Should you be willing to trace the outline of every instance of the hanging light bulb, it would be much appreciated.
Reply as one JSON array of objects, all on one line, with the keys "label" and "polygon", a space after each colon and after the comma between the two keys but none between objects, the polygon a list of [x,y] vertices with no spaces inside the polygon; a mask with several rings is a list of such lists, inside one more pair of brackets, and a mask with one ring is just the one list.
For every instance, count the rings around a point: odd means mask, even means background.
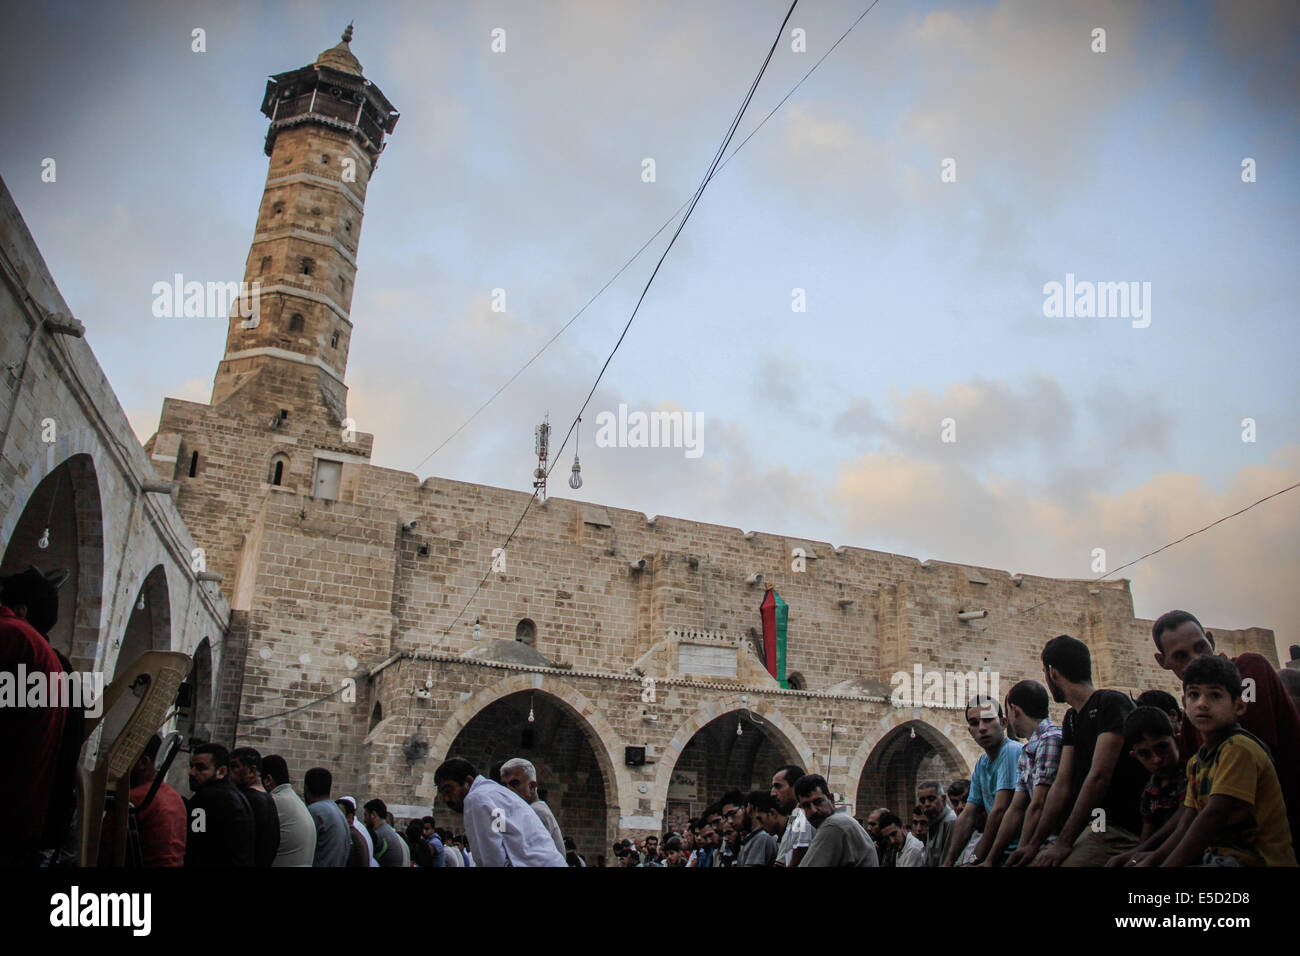
[{"label": "hanging light bulb", "polygon": [[910,739],[916,739],[916,731],[914,726],[910,728]]},{"label": "hanging light bulb", "polygon": [[571,473],[568,484],[574,490],[582,488],[581,468],[577,450],[580,444],[580,433],[581,417],[579,417],[575,425],[575,450],[574,461],[571,469]]},{"label": "hanging light bulb", "polygon": [[535,717],[532,698],[530,698],[530,707],[529,712],[527,718],[527,722],[532,725],[535,721]]},{"label": "hanging light bulb", "polygon": [[743,736],[743,728],[742,724],[738,720],[737,731],[737,736]]},{"label": "hanging light bulb", "polygon": [[143,611],[145,608],[145,600],[142,592],[135,606],[137,611]]},{"label": "hanging light bulb", "polygon": [[478,618],[476,618],[473,629],[473,640],[479,643],[482,639],[482,635],[480,622]]},{"label": "hanging light bulb", "polygon": [[44,550],[48,548],[50,542],[49,537],[49,529],[48,527],[44,529],[37,543],[39,549]]}]

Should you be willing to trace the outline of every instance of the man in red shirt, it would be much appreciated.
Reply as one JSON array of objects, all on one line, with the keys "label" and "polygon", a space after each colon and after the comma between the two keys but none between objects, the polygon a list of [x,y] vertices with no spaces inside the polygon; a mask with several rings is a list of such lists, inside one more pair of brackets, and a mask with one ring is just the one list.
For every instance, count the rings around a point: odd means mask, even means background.
[{"label": "man in red shirt", "polygon": [[0,805],[4,810],[7,824],[0,828],[0,866],[38,865],[48,809],[55,794],[55,784],[68,709],[66,700],[50,701],[45,692],[39,700],[28,695],[31,688],[42,681],[46,692],[56,684],[49,676],[63,673],[63,666],[44,635],[58,620],[58,588],[35,568],[0,580],[4,603],[0,608],[0,769]]},{"label": "man in red shirt", "polygon": [[[157,790],[146,807],[140,809],[152,788],[156,774],[155,761],[162,742],[161,737],[155,733],[132,770],[129,797],[131,804],[137,808],[136,815],[142,865],[146,867],[181,867],[184,863],[187,828],[187,815],[184,798],[164,781],[160,781]],[[105,816],[100,863],[111,863],[115,838],[113,816],[109,814]],[[132,864],[128,855],[127,864]]]},{"label": "man in red shirt", "polygon": [[[1267,745],[1271,752],[1286,805],[1294,846],[1300,846],[1300,715],[1269,661],[1260,654],[1246,653],[1232,659],[1247,687],[1252,680],[1254,700],[1248,700],[1245,713],[1239,720],[1241,726]],[[1216,653],[1212,633],[1206,631],[1192,614],[1181,609],[1162,614],[1153,625],[1152,634],[1157,650],[1155,658],[1159,666],[1174,673],[1181,680],[1185,669],[1195,658]],[[1204,741],[1184,712],[1182,735],[1189,749],[1199,748]]]}]

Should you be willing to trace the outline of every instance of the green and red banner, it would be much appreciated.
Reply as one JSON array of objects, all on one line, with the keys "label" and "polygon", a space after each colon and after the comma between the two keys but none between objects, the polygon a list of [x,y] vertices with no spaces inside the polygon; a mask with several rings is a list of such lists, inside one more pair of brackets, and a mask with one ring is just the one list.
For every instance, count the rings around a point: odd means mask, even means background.
[{"label": "green and red banner", "polygon": [[782,688],[788,688],[786,676],[786,651],[788,624],[788,605],[775,590],[769,587],[760,606],[764,641],[765,661],[768,671],[779,683]]}]

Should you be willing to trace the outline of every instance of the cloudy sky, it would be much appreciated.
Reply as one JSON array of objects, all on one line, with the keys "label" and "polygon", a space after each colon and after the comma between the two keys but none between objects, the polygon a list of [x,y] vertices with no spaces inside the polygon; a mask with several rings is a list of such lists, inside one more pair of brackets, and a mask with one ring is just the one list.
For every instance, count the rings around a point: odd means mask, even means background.
[{"label": "cloudy sky", "polygon": [[[1300,479],[1296,239],[1300,193],[1300,7],[1291,2],[881,2],[717,175],[667,260],[583,419],[581,492],[564,487],[572,444],[556,472],[552,493],[667,515],[1035,574],[1090,578],[1095,547],[1111,569]],[[267,75],[310,63],[355,18],[354,54],[403,115],[369,189],[352,313],[349,410],[384,466],[524,490],[531,486],[533,426],[547,411],[561,437],[576,414],[672,231],[667,229],[495,403],[433,458],[433,450],[593,296],[692,194],[785,14],[788,2],[420,2],[407,3],[29,4],[7,12],[0,71],[18,97],[0,120],[0,171],[142,440],[154,431],[164,395],[206,401],[225,337],[224,321],[152,317],[153,282],[241,279],[266,171],[260,103]],[[1214,625],[1274,627],[1283,646],[1300,638],[1300,488],[1126,570],[1141,617],[1182,605]],[[744,138],[859,16],[870,1],[802,0],[739,131]],[[624,403],[632,410],[679,409],[700,417],[704,451],[596,447],[596,415]],[[1149,290],[1147,328],[1124,316],[1045,317],[1045,283],[1134,282]],[[57,160],[57,182],[41,182],[44,158]],[[205,29],[206,53],[192,52],[192,29]],[[491,51],[493,29],[505,30],[506,51]],[[805,32],[807,52],[792,50],[793,27]],[[506,312],[491,309],[495,288],[506,290]]]}]

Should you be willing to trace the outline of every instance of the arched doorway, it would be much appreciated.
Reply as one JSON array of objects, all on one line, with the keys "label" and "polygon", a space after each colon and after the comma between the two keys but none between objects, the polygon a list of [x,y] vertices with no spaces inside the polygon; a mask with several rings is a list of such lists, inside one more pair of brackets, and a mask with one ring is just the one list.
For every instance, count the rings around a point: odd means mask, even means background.
[{"label": "arched doorway", "polygon": [[115,673],[133,662],[144,652],[150,650],[169,650],[171,646],[171,617],[170,598],[165,569],[162,565],[157,565],[147,575],[133,601],[122,640],[113,669]]},{"label": "arched doorway", "polygon": [[181,704],[177,712],[175,728],[183,737],[184,752],[177,757],[167,775],[167,782],[183,794],[189,794],[188,779],[189,753],[196,745],[213,741],[214,731],[212,704],[212,654],[209,640],[205,637],[193,651],[190,672],[182,686],[179,697]]},{"label": "arched doorway", "polygon": [[75,668],[93,671],[98,643],[104,561],[102,513],[99,486],[92,457],[86,453],[72,456],[51,470],[35,487],[4,546],[4,555],[0,563],[0,574],[13,574],[34,565],[44,572],[65,568],[71,573],[60,589],[58,621],[48,636],[52,645],[67,656]]},{"label": "arched doorway", "polygon": [[[539,790],[557,818],[564,836],[573,839],[580,853],[592,863],[597,855],[605,852],[609,841],[609,811],[616,801],[613,781],[607,780],[594,748],[601,745],[586,723],[567,702],[542,690],[521,690],[502,697],[485,706],[458,732],[444,757],[465,757],[485,776],[505,761],[519,756],[532,762],[538,771]],[[434,813],[440,826],[463,831],[463,819],[439,802]]]},{"label": "arched doorway", "polygon": [[959,777],[968,776],[965,762],[952,743],[930,724],[920,720],[911,720],[898,725],[878,741],[865,764],[858,783],[855,815],[863,820],[875,808],[884,806],[908,820],[915,801],[915,787],[921,780],[936,779],[946,784]]},{"label": "arched doorway", "polygon": [[[171,617],[170,600],[165,570],[162,565],[156,565],[146,577],[133,601],[122,640],[110,673],[105,677],[105,683],[111,683],[114,675],[121,673],[148,650],[169,650],[171,646]],[[105,716],[100,746],[103,751],[115,738],[134,709],[134,703],[124,698]]]},{"label": "arched doorway", "polygon": [[690,818],[700,815],[704,808],[730,790],[768,790],[774,770],[783,765],[804,763],[797,746],[770,720],[747,709],[737,709],[717,716],[695,730],[679,751],[668,781],[664,812],[664,830],[680,830]]}]

